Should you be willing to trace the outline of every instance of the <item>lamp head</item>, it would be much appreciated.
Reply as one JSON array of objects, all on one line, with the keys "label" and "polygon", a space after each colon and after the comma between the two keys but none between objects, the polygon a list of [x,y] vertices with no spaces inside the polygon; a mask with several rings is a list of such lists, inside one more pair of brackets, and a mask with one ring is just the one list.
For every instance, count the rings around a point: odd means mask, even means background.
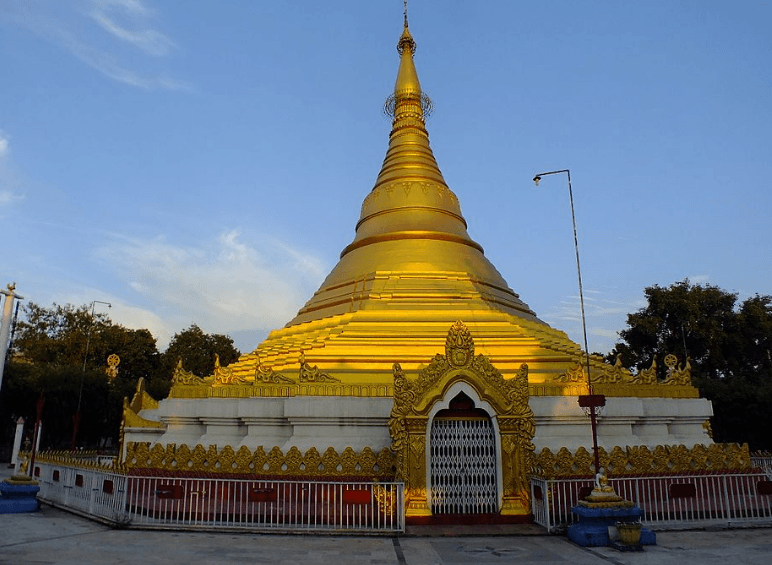
[{"label": "lamp head", "polygon": [[533,180],[536,186],[538,186],[541,179],[541,176],[538,175],[534,177]]}]

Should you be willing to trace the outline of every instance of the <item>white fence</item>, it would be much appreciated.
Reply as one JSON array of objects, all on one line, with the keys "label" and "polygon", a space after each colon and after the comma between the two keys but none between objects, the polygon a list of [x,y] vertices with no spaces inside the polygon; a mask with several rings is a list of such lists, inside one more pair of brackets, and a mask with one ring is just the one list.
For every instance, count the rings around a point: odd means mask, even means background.
[{"label": "white fence", "polygon": [[[772,525],[772,484],[766,475],[758,473],[734,474],[657,476],[610,478],[609,482],[620,496],[639,505],[644,511],[642,521],[645,525],[659,529],[698,527],[710,525]],[[592,491],[593,479],[549,479],[531,478],[531,487],[534,521],[554,533],[562,530],[575,520],[570,508]]]},{"label": "white fence", "polygon": [[158,529],[215,529],[296,533],[302,532],[391,533],[404,531],[404,490],[402,482],[324,482],[318,481],[150,477],[126,475],[41,462],[35,465],[40,487],[39,500],[116,525]]},{"label": "white fence", "polygon": [[768,477],[772,478],[772,456],[768,455],[755,455],[751,457],[752,466],[761,470],[765,472]]}]

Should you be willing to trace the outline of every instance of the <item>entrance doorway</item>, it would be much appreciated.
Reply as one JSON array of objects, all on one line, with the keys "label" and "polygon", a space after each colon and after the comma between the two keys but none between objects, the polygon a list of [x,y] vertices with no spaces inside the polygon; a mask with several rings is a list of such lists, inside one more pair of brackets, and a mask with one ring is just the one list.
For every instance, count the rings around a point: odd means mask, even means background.
[{"label": "entrance doorway", "polygon": [[449,408],[438,412],[432,422],[430,436],[430,474],[432,514],[489,514],[498,512],[497,479],[496,475],[497,461],[495,434],[490,416],[483,410],[475,408],[474,401],[461,391],[450,403]]}]

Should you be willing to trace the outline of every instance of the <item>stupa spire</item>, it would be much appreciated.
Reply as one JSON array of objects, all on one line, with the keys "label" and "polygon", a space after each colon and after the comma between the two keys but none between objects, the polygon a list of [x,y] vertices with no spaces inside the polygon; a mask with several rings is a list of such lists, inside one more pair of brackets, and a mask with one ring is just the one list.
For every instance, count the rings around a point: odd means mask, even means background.
[{"label": "stupa spire", "polygon": [[[515,373],[526,360],[534,371],[551,372],[556,363],[568,362],[582,352],[562,334],[546,326],[514,292],[468,233],[458,199],[445,182],[431,148],[425,121],[431,110],[431,103],[421,86],[414,61],[417,46],[409,29],[406,13],[397,45],[399,64],[393,92],[386,102],[385,111],[392,119],[387,151],[373,188],[364,197],[354,239],[342,252],[339,260],[315,293],[284,328],[273,331],[254,353],[243,358],[236,369],[247,378],[270,378],[264,366],[289,379],[296,378],[300,353],[307,355],[305,363],[348,385],[379,383],[393,387],[393,363],[400,362],[403,367],[417,367],[445,346],[448,328],[461,319],[472,326],[480,352],[497,355],[497,363]],[[569,351],[565,356],[552,346]]]},{"label": "stupa spire", "polygon": [[411,35],[408,27],[406,25],[397,46],[397,50],[401,57],[401,62],[395,86],[395,91],[394,96],[397,97],[401,94],[404,97],[409,94],[416,94],[420,96],[421,92],[420,84],[413,59],[416,49],[416,44]]},{"label": "stupa spire", "polygon": [[392,127],[389,137],[389,146],[380,171],[372,190],[363,203],[355,240],[341,253],[342,257],[354,249],[385,239],[438,239],[455,241],[482,250],[468,235],[457,197],[447,186],[430,146],[425,120],[432,112],[432,102],[421,87],[414,61],[416,45],[408,26],[407,13],[405,8],[403,31],[397,44],[400,62],[394,89],[384,105],[384,112],[392,118]]}]

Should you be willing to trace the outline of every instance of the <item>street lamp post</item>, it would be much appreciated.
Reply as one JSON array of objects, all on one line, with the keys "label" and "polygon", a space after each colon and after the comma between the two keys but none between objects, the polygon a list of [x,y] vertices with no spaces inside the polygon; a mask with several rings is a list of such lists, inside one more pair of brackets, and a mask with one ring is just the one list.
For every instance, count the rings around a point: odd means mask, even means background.
[{"label": "street lamp post", "polygon": [[8,350],[14,302],[24,298],[15,292],[16,282],[7,285],[7,290],[0,288],[0,294],[6,296],[1,322],[0,320],[0,386],[2,385],[2,381],[7,351]]},{"label": "street lamp post", "polygon": [[600,469],[599,453],[597,435],[597,416],[599,411],[605,404],[605,395],[594,395],[591,374],[591,367],[587,336],[583,290],[577,232],[570,173],[569,169],[560,170],[538,173],[533,179],[537,187],[543,176],[566,173],[567,178],[572,221],[577,273],[583,334],[586,363],[588,394],[578,396],[578,405],[584,409],[589,409],[591,423],[595,470],[597,474]]},{"label": "street lamp post", "polygon": [[76,413],[73,417],[73,432],[71,446],[72,451],[75,451],[76,447],[76,442],[81,414],[80,412],[81,408],[82,394],[84,383],[87,360],[90,346],[90,337],[93,326],[95,311],[95,306],[97,303],[104,304],[111,308],[111,303],[96,300],[91,302],[91,314],[87,334],[87,338],[83,364],[82,368],[82,372]]}]

